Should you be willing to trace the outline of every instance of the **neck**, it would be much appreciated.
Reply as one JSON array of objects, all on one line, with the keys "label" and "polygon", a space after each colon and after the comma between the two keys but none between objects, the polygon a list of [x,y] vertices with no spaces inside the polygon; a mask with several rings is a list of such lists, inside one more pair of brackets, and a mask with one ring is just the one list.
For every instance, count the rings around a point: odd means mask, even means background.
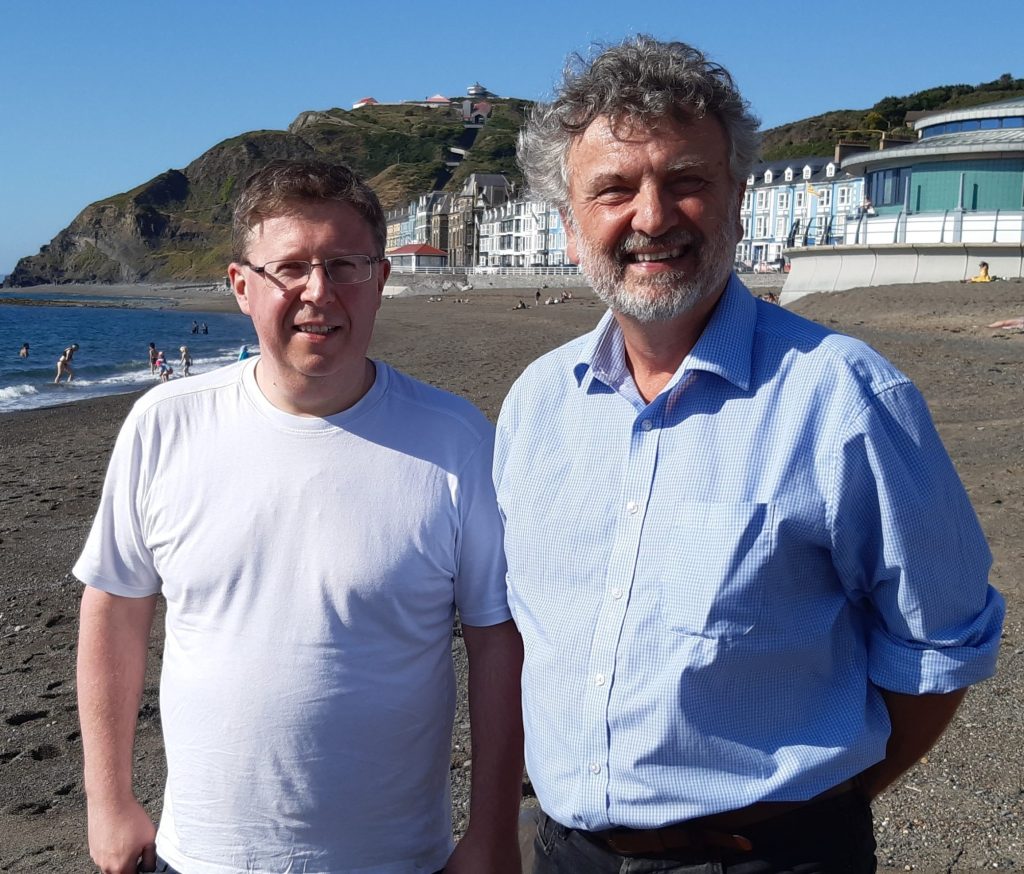
[{"label": "neck", "polygon": [[722,292],[700,301],[694,308],[670,320],[655,322],[640,322],[619,312],[614,315],[623,333],[626,363],[641,396],[648,403],[664,389],[702,334],[725,288]]},{"label": "neck", "polygon": [[375,365],[368,359],[362,359],[360,370],[347,378],[342,374],[298,380],[301,384],[295,384],[272,371],[262,358],[257,361],[255,375],[257,385],[270,403],[282,411],[293,415],[322,418],[342,412],[354,406],[373,386],[376,375]]}]

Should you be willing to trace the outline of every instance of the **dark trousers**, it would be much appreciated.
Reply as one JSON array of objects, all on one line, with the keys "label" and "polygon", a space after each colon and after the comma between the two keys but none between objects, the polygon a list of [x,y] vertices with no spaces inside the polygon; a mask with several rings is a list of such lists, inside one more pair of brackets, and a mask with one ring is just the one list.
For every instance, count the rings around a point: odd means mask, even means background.
[{"label": "dark trousers", "polygon": [[[155,870],[156,874],[182,874],[175,869],[169,866],[167,862],[158,857],[157,862],[157,866]],[[443,868],[441,871],[435,872],[435,874],[443,874]]]},{"label": "dark trousers", "polygon": [[859,791],[851,791],[736,830],[751,842],[751,851],[717,850],[667,852],[648,857],[620,855],[585,833],[565,827],[541,813],[535,845],[533,874],[874,874],[877,868],[870,802]]}]

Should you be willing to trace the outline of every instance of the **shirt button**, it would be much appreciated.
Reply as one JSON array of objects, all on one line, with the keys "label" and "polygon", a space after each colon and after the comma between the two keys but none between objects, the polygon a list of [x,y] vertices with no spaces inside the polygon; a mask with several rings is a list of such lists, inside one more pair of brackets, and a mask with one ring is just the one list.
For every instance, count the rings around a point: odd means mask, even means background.
[{"label": "shirt button", "polygon": [[610,593],[612,598],[615,600],[621,599],[623,593],[621,588],[616,587],[612,589]]},{"label": "shirt button", "polygon": [[601,765],[597,763],[590,763],[589,768],[590,772],[595,775],[599,774],[601,771]]},{"label": "shirt button", "polygon": [[641,422],[641,428],[645,431],[649,431],[653,428],[653,424],[651,420],[646,419]]},{"label": "shirt button", "polygon": [[605,675],[601,673],[597,673],[594,678],[595,684],[599,687],[604,685],[606,680]]},{"label": "shirt button", "polygon": [[636,514],[639,508],[637,502],[632,500],[626,503],[626,508],[627,512],[631,515]]}]

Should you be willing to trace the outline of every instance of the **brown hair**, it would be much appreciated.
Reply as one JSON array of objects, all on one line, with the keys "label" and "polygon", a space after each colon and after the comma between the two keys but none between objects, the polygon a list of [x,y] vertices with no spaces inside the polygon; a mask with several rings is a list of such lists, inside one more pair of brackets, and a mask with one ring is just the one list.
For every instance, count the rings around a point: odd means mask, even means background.
[{"label": "brown hair", "polygon": [[352,206],[371,228],[378,251],[369,255],[383,255],[386,242],[386,221],[378,199],[372,189],[347,166],[318,160],[290,160],[278,159],[270,162],[249,177],[234,209],[232,229],[232,248],[234,261],[244,260],[255,227],[263,220],[291,212],[296,204],[319,201],[334,201]]}]

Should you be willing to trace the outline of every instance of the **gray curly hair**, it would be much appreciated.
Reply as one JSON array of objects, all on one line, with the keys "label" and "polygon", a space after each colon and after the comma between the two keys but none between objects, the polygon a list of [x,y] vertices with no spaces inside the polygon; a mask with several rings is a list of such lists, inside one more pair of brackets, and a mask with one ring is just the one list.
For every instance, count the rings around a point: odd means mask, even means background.
[{"label": "gray curly hair", "polygon": [[551,103],[536,104],[518,138],[518,159],[531,193],[570,214],[569,202],[568,153],[571,145],[599,115],[616,122],[648,124],[667,117],[683,123],[710,114],[720,121],[730,142],[729,170],[737,185],[745,181],[758,157],[760,120],[750,111],[749,104],[741,96],[730,73],[695,48],[683,42],[661,42],[647,35],[639,35],[614,46],[603,49],[589,59],[575,52],[568,60],[559,92]]}]

